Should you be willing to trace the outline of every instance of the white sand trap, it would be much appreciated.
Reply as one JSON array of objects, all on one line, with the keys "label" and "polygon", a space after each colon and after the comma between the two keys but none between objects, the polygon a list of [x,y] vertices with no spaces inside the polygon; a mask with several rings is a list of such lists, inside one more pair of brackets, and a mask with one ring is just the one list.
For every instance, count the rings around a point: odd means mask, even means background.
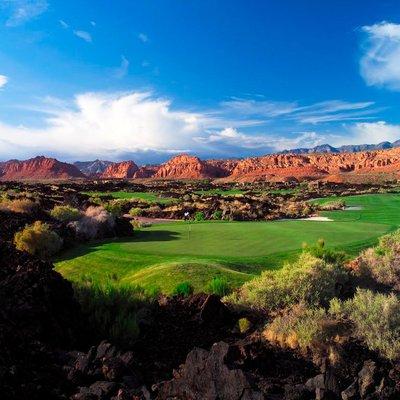
[{"label": "white sand trap", "polygon": [[348,206],[343,209],[346,211],[358,211],[364,209],[360,206]]},{"label": "white sand trap", "polygon": [[326,222],[333,221],[333,220],[327,217],[321,216],[312,216],[310,217],[304,218],[300,218],[300,220],[307,221],[313,221]]}]

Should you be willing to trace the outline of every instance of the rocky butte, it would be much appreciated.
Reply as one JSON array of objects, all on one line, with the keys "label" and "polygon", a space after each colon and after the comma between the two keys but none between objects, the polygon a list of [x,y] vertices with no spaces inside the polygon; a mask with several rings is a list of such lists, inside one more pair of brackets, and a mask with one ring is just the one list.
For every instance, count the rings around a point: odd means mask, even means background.
[{"label": "rocky butte", "polygon": [[132,161],[122,161],[124,162],[110,164],[105,170],[101,176],[101,178],[117,178],[121,179],[122,178],[126,179],[133,178],[135,173],[139,170],[138,166]]},{"label": "rocky butte", "polygon": [[47,158],[43,156],[39,156],[25,161],[11,160],[0,164],[0,180],[31,180],[54,179],[85,178],[85,176],[76,166],[67,163],[61,162],[53,158]]}]

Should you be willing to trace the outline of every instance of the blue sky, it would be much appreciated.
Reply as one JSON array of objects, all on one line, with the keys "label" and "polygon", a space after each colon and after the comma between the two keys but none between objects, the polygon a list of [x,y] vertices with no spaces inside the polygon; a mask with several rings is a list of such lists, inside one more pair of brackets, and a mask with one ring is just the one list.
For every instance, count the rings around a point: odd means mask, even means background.
[{"label": "blue sky", "polygon": [[69,161],[97,158],[116,160],[132,158],[141,163],[162,161],[179,152],[188,152],[204,157],[238,157],[263,154],[289,148],[329,143],[334,145],[375,142],[400,139],[400,3],[396,0],[304,0],[256,1],[166,0],[104,1],[0,0],[0,159],[24,158],[42,154]]}]

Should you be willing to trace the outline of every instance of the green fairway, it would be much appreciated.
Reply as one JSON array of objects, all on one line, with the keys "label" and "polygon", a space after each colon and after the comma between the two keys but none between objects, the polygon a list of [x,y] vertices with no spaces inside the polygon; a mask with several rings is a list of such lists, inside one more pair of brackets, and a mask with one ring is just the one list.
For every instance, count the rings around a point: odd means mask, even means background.
[{"label": "green fairway", "polygon": [[171,202],[175,199],[164,197],[166,198],[160,197],[159,193],[149,192],[133,192],[118,191],[114,192],[83,192],[92,197],[99,197],[110,196],[115,199],[139,199],[144,200],[151,203],[164,203],[166,204]]},{"label": "green fairway", "polygon": [[[355,255],[364,248],[373,245],[378,237],[400,226],[400,195],[394,194],[356,196],[345,198],[347,205],[362,207],[358,210],[325,212],[321,214],[335,220],[330,222],[292,220],[268,222],[211,222],[193,223],[179,222],[155,225],[137,232],[133,238],[83,245],[70,250],[56,264],[57,270],[70,280],[80,280],[84,274],[100,281],[114,274],[120,282],[159,287],[169,294],[177,283],[184,281],[191,281],[197,291],[203,289],[214,276],[225,276],[233,286],[237,286],[265,269],[279,268],[284,260],[290,260],[298,254],[304,242],[314,243],[321,238],[325,240],[327,247],[343,250],[350,255]],[[323,203],[332,199],[316,200]]]},{"label": "green fairway", "polygon": [[334,219],[336,221],[346,221],[369,222],[380,223],[400,226],[400,194],[385,193],[387,194],[360,195],[358,196],[330,197],[312,201],[321,204],[326,203],[340,199],[345,200],[346,206],[353,207],[358,207],[361,209],[331,211],[327,212],[322,212],[321,215]]}]

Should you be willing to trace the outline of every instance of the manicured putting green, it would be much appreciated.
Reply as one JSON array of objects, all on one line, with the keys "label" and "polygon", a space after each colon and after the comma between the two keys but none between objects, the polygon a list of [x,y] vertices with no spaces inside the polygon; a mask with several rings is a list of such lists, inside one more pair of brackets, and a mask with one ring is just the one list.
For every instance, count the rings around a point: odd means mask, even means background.
[{"label": "manicured putting green", "polygon": [[298,254],[304,242],[314,243],[321,238],[325,240],[327,247],[343,250],[351,255],[355,255],[364,248],[373,245],[378,237],[396,228],[400,223],[400,195],[373,195],[346,198],[347,205],[360,205],[363,210],[353,211],[339,211],[322,213],[335,221],[327,222],[292,220],[268,222],[216,222],[188,223],[182,222],[154,225],[139,232],[133,238],[101,243],[83,245],[68,251],[56,265],[58,270],[68,279],[80,280],[84,274],[98,281],[115,274],[121,282],[149,286],[158,286],[165,292],[171,292],[176,284],[183,281],[190,281],[197,291],[203,289],[214,276],[224,276],[233,286],[237,286],[265,269],[279,268],[285,260],[290,260]]}]

